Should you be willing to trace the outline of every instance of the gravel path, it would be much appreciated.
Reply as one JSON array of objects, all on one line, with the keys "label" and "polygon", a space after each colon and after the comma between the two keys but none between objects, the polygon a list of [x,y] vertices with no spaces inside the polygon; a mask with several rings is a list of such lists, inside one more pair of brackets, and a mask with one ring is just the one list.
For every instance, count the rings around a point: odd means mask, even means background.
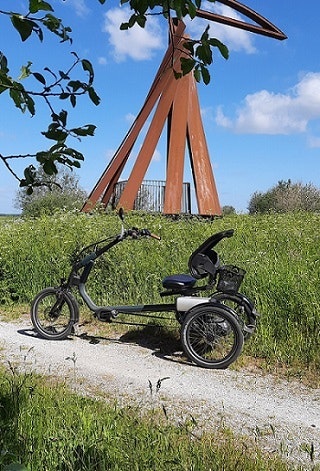
[{"label": "gravel path", "polygon": [[[178,420],[191,415],[203,426],[214,428],[225,426],[253,438],[264,448],[303,465],[303,469],[311,469],[312,465],[308,451],[313,443],[314,451],[314,463],[320,463],[320,389],[310,389],[297,383],[280,380],[267,375],[230,370],[206,370],[181,361],[181,356],[162,356],[152,349],[114,339],[99,338],[96,343],[79,335],[64,341],[48,341],[38,338],[34,333],[30,324],[5,323],[0,321],[0,358],[4,363],[8,360],[20,363],[25,368],[48,375],[53,374],[71,381],[75,389],[79,392],[91,394],[95,392],[125,401],[133,400],[145,405],[164,406],[169,417]],[[74,385],[74,378],[78,379]]]}]

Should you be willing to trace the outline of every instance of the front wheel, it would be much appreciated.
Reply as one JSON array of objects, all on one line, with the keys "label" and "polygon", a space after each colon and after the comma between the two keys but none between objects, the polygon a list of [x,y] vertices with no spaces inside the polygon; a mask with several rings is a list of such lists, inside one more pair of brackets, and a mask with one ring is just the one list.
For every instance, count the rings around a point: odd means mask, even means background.
[{"label": "front wheel", "polygon": [[78,319],[76,302],[71,294],[58,288],[49,287],[43,290],[36,296],[32,303],[31,310],[31,321],[37,333],[42,337],[49,340],[60,340],[65,338],[71,334],[73,326]]},{"label": "front wheel", "polygon": [[184,351],[191,361],[202,367],[216,369],[221,369],[226,368],[237,359],[241,352],[243,347],[244,341],[242,330],[237,320],[227,307],[220,305],[211,305],[206,303],[191,309],[183,321],[181,329],[181,341]]}]

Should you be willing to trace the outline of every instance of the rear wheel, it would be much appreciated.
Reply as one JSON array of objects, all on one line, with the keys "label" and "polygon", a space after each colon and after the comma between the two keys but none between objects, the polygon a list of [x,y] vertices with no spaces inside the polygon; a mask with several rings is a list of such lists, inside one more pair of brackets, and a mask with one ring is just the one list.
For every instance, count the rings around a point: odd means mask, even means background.
[{"label": "rear wheel", "polygon": [[75,302],[71,294],[61,290],[60,288],[54,288],[50,287],[43,290],[36,296],[32,303],[31,310],[31,320],[35,329],[40,336],[46,339],[53,340],[60,340],[65,338],[71,334],[74,323],[77,321],[77,312]]},{"label": "rear wheel", "polygon": [[211,305],[206,303],[190,310],[183,321],[181,329],[181,341],[184,351],[191,361],[202,367],[216,369],[222,369],[227,367],[236,360],[242,351],[244,340],[243,334],[239,323],[227,307],[216,305]]}]

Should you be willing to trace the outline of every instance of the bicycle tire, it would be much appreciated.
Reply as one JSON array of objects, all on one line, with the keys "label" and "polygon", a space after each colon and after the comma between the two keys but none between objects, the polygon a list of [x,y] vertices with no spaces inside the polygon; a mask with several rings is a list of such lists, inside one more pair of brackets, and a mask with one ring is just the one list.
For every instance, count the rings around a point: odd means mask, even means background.
[{"label": "bicycle tire", "polygon": [[216,304],[205,303],[192,308],[187,314],[182,324],[180,336],[183,349],[188,358],[200,367],[215,369],[225,369],[236,360],[242,351],[244,340],[242,329],[234,314],[225,306]]},{"label": "bicycle tire", "polygon": [[61,340],[67,338],[72,332],[74,324],[78,321],[78,310],[76,302],[71,293],[61,290],[61,288],[50,287],[42,290],[38,294],[34,299],[31,306],[31,320],[35,330],[43,338],[49,340]]},{"label": "bicycle tire", "polygon": [[257,314],[254,308],[253,303],[248,300],[245,296],[240,293],[229,293],[217,292],[212,295],[212,298],[229,307],[235,312],[242,328],[245,341],[249,339],[254,332],[256,327],[257,319]]}]

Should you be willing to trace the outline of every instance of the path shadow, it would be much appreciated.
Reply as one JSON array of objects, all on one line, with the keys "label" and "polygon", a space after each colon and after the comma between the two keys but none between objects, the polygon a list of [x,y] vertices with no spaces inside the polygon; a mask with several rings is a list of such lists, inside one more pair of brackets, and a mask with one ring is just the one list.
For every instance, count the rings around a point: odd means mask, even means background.
[{"label": "path shadow", "polygon": [[167,361],[178,363],[189,363],[185,358],[182,352],[182,348],[179,336],[177,332],[171,331],[160,326],[148,325],[136,330],[131,330],[117,338],[113,338],[88,334],[89,333],[82,333],[76,337],[86,340],[91,344],[97,344],[103,341],[107,341],[120,344],[122,343],[136,345],[149,350],[152,351],[152,355]]},{"label": "path shadow", "polygon": [[[103,336],[91,334],[86,332],[80,333],[74,333],[62,341],[72,341],[73,337],[74,337],[84,340],[93,345],[99,344],[102,342],[109,342],[123,344],[133,344],[152,351],[152,355],[167,361],[191,365],[183,354],[179,336],[176,331],[171,331],[160,326],[155,326],[151,325],[135,330],[129,331],[119,337],[113,336]],[[30,327],[30,328],[21,329],[17,330],[18,334],[44,341],[50,341],[43,338],[36,332],[34,328]]]},{"label": "path shadow", "polygon": [[[35,329],[30,327],[31,328],[21,329],[17,330],[17,333],[25,336],[35,338],[39,340],[46,341],[51,341],[46,339],[45,339],[38,334]],[[68,337],[64,340],[72,340],[72,338],[70,337]]]}]

